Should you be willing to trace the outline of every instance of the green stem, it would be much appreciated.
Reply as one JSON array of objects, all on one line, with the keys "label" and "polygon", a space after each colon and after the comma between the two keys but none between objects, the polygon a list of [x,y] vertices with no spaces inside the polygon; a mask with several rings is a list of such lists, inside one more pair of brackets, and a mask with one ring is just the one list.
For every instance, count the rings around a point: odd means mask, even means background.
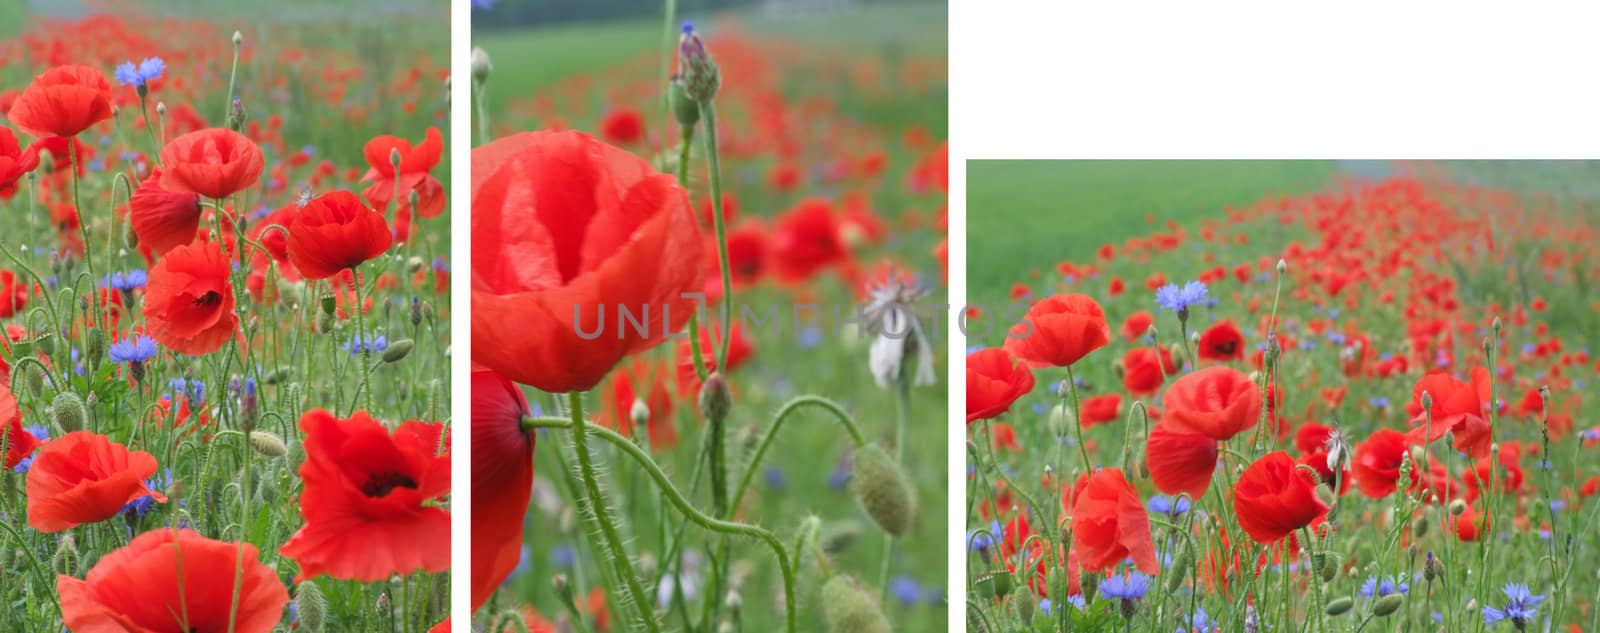
[{"label": "green stem", "polygon": [[713,221],[718,249],[723,296],[720,307],[722,329],[716,367],[725,369],[731,334],[731,307],[732,295],[730,261],[723,211],[716,117],[713,100],[708,98],[698,102],[706,127],[705,143],[709,167],[710,193],[713,210]]},{"label": "green stem", "polygon": [[356,266],[351,266],[355,299],[353,308],[357,321],[357,342],[362,350],[360,355],[362,366],[360,387],[366,411],[370,413],[373,409],[371,399],[370,380],[371,366],[370,362],[371,350],[375,337],[371,337],[365,329],[364,320],[365,307],[362,299],[361,290],[362,282]]},{"label": "green stem", "polygon": [[[591,430],[583,418],[582,394],[578,392],[569,392],[570,427],[573,431],[574,445],[584,486],[587,492],[588,500],[603,537],[601,545],[616,566],[640,618],[651,633],[659,633],[660,629],[653,612],[650,598],[643,588],[633,564],[624,547],[604,494],[600,488],[587,443],[587,435]],[[641,450],[630,441],[618,434],[619,445],[636,450]],[[647,455],[643,461],[650,462]]]},{"label": "green stem", "polygon": [[821,408],[831,413],[848,432],[857,447],[864,445],[866,441],[852,417],[838,404],[824,397],[815,395],[805,395],[791,399],[780,407],[767,431],[753,454],[729,500],[733,507],[739,506],[746,491],[752,483],[754,475],[767,452],[775,442],[778,433],[791,415],[803,408],[810,407]]}]

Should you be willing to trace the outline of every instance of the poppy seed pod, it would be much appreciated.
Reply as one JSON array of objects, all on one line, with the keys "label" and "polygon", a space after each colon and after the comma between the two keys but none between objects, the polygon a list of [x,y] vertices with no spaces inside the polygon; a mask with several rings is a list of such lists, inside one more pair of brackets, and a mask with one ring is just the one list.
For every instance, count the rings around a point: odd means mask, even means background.
[{"label": "poppy seed pod", "polygon": [[248,435],[250,445],[257,453],[270,458],[277,458],[285,456],[288,451],[286,443],[276,435],[265,431],[251,431]]},{"label": "poppy seed pod", "polygon": [[1009,572],[998,571],[980,575],[974,582],[980,596],[990,599],[1002,597],[1009,594],[1013,586],[1013,578]]},{"label": "poppy seed pod", "polygon": [[698,396],[698,402],[701,413],[707,420],[718,421],[725,419],[731,407],[731,396],[726,381],[719,372],[713,372],[707,378],[703,384]]},{"label": "poppy seed pod", "polygon": [[916,511],[915,491],[908,477],[899,464],[882,448],[874,443],[860,448],[855,452],[852,476],[849,486],[859,505],[884,531],[893,536],[902,536],[908,531]]},{"label": "poppy seed pod", "polygon": [[64,391],[55,396],[50,409],[52,417],[60,430],[67,433],[82,430],[85,423],[86,413],[83,401],[74,392]]},{"label": "poppy seed pod", "polygon": [[1342,615],[1350,611],[1354,605],[1353,600],[1348,597],[1341,597],[1333,600],[1328,603],[1325,609],[1325,613],[1330,616],[1337,616]]},{"label": "poppy seed pod", "polygon": [[300,627],[309,633],[321,633],[326,620],[327,606],[326,600],[322,592],[316,583],[308,580],[301,583],[296,591],[296,606]]},{"label": "poppy seed pod", "polygon": [[873,593],[865,590],[846,575],[837,575],[823,585],[821,592],[825,620],[831,633],[890,633],[891,627],[881,608],[872,597]]}]

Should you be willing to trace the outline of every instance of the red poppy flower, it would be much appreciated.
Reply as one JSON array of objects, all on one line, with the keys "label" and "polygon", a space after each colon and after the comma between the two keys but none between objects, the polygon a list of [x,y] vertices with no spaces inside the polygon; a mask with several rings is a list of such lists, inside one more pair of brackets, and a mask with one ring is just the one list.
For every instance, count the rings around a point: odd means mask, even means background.
[{"label": "red poppy flower", "polygon": [[1154,317],[1147,310],[1138,310],[1127,317],[1122,326],[1120,332],[1128,342],[1133,342],[1145,335],[1154,323]]},{"label": "red poppy flower", "polygon": [[322,279],[354,267],[385,252],[392,243],[392,236],[383,215],[367,208],[354,193],[337,190],[312,199],[296,213],[287,230],[286,250],[288,257],[302,275],[310,279]]},{"label": "red poppy flower", "polygon": [[1296,530],[1306,526],[1325,514],[1329,508],[1315,493],[1317,482],[1314,475],[1297,469],[1294,460],[1285,451],[1276,451],[1264,455],[1245,469],[1233,489],[1233,506],[1240,525],[1252,539],[1261,544],[1273,544]]},{"label": "red poppy flower", "polygon": [[[410,194],[416,192],[418,200],[417,214],[424,218],[437,217],[448,203],[441,183],[429,173],[441,159],[443,150],[442,136],[437,127],[429,127],[421,144],[413,146],[408,139],[390,135],[381,135],[370,140],[364,147],[364,154],[370,168],[362,178],[373,182],[361,194],[380,211],[386,209],[398,192],[399,197],[395,222],[397,233],[402,224],[409,228]],[[393,152],[399,152],[401,159],[397,170],[391,159]],[[404,232],[400,239],[406,239]]]},{"label": "red poppy flower", "polygon": [[[734,289],[746,288],[761,281],[766,267],[767,252],[769,248],[766,230],[759,220],[748,217],[727,233],[730,276]],[[714,236],[707,235],[705,253],[706,258],[704,290],[708,302],[720,301],[722,290],[720,260]]]},{"label": "red poppy flower", "polygon": [[642,115],[637,111],[630,108],[620,108],[607,113],[601,123],[601,133],[606,142],[618,145],[629,145],[640,141],[644,135],[644,123]]},{"label": "red poppy flower", "polygon": [[6,449],[0,460],[6,470],[13,469],[25,458],[33,453],[41,444],[38,439],[24,429],[21,423],[21,417],[16,399],[5,385],[0,385],[0,443],[5,443]]},{"label": "red poppy flower", "polygon": [[[1450,532],[1462,541],[1474,542],[1478,540],[1484,523],[1484,519],[1480,512],[1472,505],[1468,504],[1465,511],[1459,515],[1449,514],[1447,520],[1451,525]],[[1493,525],[1491,521],[1488,527],[1492,529]]]},{"label": "red poppy flower", "polygon": [[1089,572],[1099,572],[1114,567],[1130,557],[1135,567],[1145,574],[1156,575],[1160,569],[1156,556],[1147,512],[1138,495],[1119,468],[1107,468],[1098,471],[1088,478],[1087,485],[1076,496],[1072,513],[1072,548],[1082,569]]},{"label": "red poppy flower", "polygon": [[192,631],[233,631],[237,633],[269,633],[281,622],[289,597],[273,568],[261,562],[255,545],[212,540],[187,529],[157,529],[137,535],[129,544],[102,557],[82,580],[63,575],[56,577],[64,626],[78,633],[146,633]]},{"label": "red poppy flower", "polygon": [[1120,417],[1120,406],[1122,398],[1120,394],[1113,393],[1085,398],[1081,403],[1082,415],[1081,425],[1086,429],[1102,424],[1114,421]]},{"label": "red poppy flower", "polygon": [[1125,353],[1122,362],[1124,388],[1135,396],[1143,396],[1155,393],[1165,381],[1166,376],[1176,374],[1178,369],[1171,357],[1171,352],[1164,348],[1141,347],[1132,349]]},{"label": "red poppy flower", "polygon": [[237,332],[238,320],[234,310],[235,298],[229,279],[229,259],[215,242],[194,242],[171,250],[151,269],[142,308],[150,336],[164,346],[183,354],[204,355],[220,349]]},{"label": "red poppy flower", "polygon": [[1311,453],[1323,448],[1333,432],[1334,428],[1313,422],[1306,422],[1295,432],[1295,446],[1301,453]]},{"label": "red poppy flower", "polygon": [[1257,424],[1262,405],[1262,398],[1258,386],[1243,373],[1225,366],[1214,366],[1194,371],[1179,378],[1164,392],[1163,401],[1165,410],[1162,422],[1172,426],[1176,430],[1199,433],[1218,441],[1225,441]]},{"label": "red poppy flower", "polygon": [[13,271],[0,269],[0,318],[10,318],[23,310],[27,302],[28,296],[28,284],[19,278]]},{"label": "red poppy flower", "polygon": [[1158,490],[1169,495],[1187,493],[1191,498],[1198,499],[1204,496],[1217,463],[1219,448],[1217,441],[1205,435],[1176,428],[1164,421],[1152,427],[1147,443],[1147,462],[1152,480]]},{"label": "red poppy flower", "polygon": [[1223,320],[1206,329],[1201,335],[1198,346],[1197,355],[1202,359],[1223,362],[1242,359],[1244,346],[1243,334],[1231,320]]},{"label": "red poppy flower", "polygon": [[299,503],[305,523],[279,551],[300,565],[299,580],[323,575],[368,583],[420,571],[436,573],[448,570],[450,562],[450,519],[448,511],[429,503],[450,493],[450,461],[448,436],[441,441],[442,424],[413,421],[402,423],[392,432],[364,411],[358,411],[345,421],[324,410],[315,409],[302,416],[299,426],[305,436],[306,459],[299,471],[304,484]]},{"label": "red poppy flower", "polygon": [[472,234],[473,248],[472,361],[518,382],[550,392],[586,391],[594,387],[623,357],[656,346],[670,333],[681,329],[697,305],[692,293],[702,283],[702,243],[686,194],[671,177],[657,172],[644,160],[582,134],[569,132],[524,132],[473,149]]},{"label": "red poppy flower", "polygon": [[35,77],[27,88],[13,102],[7,115],[10,121],[20,129],[36,137],[56,136],[71,137],[112,116],[109,83],[101,71],[87,65],[67,65],[53,68]]},{"label": "red poppy flower", "polygon": [[1016,361],[1006,350],[999,348],[987,348],[967,355],[966,364],[967,422],[998,417],[1006,412],[1017,399],[1034,389],[1035,379],[1031,370],[1024,364]]},{"label": "red poppy flower", "polygon": [[0,127],[0,199],[9,199],[17,190],[16,183],[21,177],[38,167],[38,154],[30,148],[26,149],[22,148],[13,132],[8,128]]},{"label": "red poppy flower", "polygon": [[157,470],[157,462],[151,454],[143,451],[130,451],[123,445],[112,442],[104,436],[86,431],[76,431],[46,443],[34,460],[26,477],[28,525],[41,532],[54,533],[83,524],[99,522],[115,516],[127,502],[149,495],[159,502],[167,500],[160,492],[151,491],[144,482]]},{"label": "red poppy flower", "polygon": [[1061,367],[1072,365],[1088,354],[1106,345],[1110,339],[1110,331],[1101,307],[1089,296],[1078,294],[1063,294],[1049,297],[1032,305],[1021,322],[1011,328],[1004,344],[1005,349],[1024,362],[1035,368],[1054,366]]},{"label": "red poppy flower", "polygon": [[632,417],[632,407],[636,401],[644,402],[648,411],[645,426],[649,441],[649,447],[653,449],[667,449],[677,445],[678,435],[674,424],[672,396],[668,389],[668,378],[675,376],[668,364],[643,357],[635,357],[610,375],[610,398],[604,401],[597,421],[602,425],[613,429],[631,438],[635,432]]},{"label": "red poppy flower", "polygon": [[[1471,383],[1462,382],[1444,371],[1429,372],[1413,386],[1412,410],[1417,412],[1411,423],[1410,440],[1415,443],[1431,443],[1447,433],[1453,434],[1453,447],[1476,459],[1488,456],[1493,440],[1490,425],[1484,414],[1484,404],[1488,399],[1490,378],[1485,368],[1476,366],[1472,372]],[[1424,413],[1421,402],[1423,392],[1429,394],[1432,407]]]},{"label": "red poppy flower", "polygon": [[194,193],[213,199],[223,199],[253,185],[262,173],[264,161],[260,148],[247,137],[231,130],[220,128],[208,128],[184,134],[168,142],[160,153],[161,162],[167,172],[162,184],[168,190]]},{"label": "red poppy flower", "polygon": [[[1352,474],[1361,492],[1365,495],[1375,499],[1384,497],[1396,490],[1399,474],[1399,466],[1408,448],[1407,435],[1391,429],[1379,429],[1356,447],[1352,464]],[[1414,484],[1417,475],[1414,471],[1412,476]]]},{"label": "red poppy flower", "polygon": [[476,610],[488,600],[519,563],[525,517],[528,508],[534,473],[533,455],[536,437],[523,429],[522,418],[530,414],[525,396],[515,384],[494,372],[478,370],[472,373],[471,414],[473,452],[471,482],[472,503],[471,568],[472,609]]},{"label": "red poppy flower", "polygon": [[840,225],[827,200],[812,198],[803,201],[777,219],[771,234],[771,253],[777,274],[785,282],[796,282],[808,279],[827,267],[845,261],[848,257],[848,250],[843,238]]},{"label": "red poppy flower", "polygon": [[174,248],[190,243],[195,239],[202,216],[201,197],[195,193],[170,191],[161,187],[162,171],[158,166],[137,188],[129,200],[129,222],[142,247],[148,247],[154,255],[162,255]]}]

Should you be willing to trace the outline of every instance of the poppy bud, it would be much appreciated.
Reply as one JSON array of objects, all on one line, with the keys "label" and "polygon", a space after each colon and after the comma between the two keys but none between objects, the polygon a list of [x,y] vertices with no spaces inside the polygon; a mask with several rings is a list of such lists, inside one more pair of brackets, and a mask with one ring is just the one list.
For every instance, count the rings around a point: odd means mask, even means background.
[{"label": "poppy bud", "polygon": [[52,571],[60,575],[69,576],[76,576],[80,557],[79,553],[75,545],[75,541],[72,535],[68,534],[63,536],[52,561]]},{"label": "poppy bud", "polygon": [[51,405],[51,414],[59,429],[68,433],[83,430],[86,416],[84,402],[75,393],[68,391],[63,391],[56,396]]},{"label": "poppy bud", "polygon": [[1502,328],[1502,322],[1500,317],[1496,316],[1492,322],[1492,328],[1496,335],[1498,335]]},{"label": "poppy bud", "polygon": [[472,77],[475,82],[481,83],[485,81],[489,75],[492,69],[491,61],[486,51],[479,47],[474,47],[471,54],[470,71]]},{"label": "poppy bud", "polygon": [[641,399],[636,398],[631,406],[629,416],[632,423],[636,426],[641,426],[648,423],[650,415],[649,405]]},{"label": "poppy bud", "polygon": [[698,396],[698,400],[701,413],[707,420],[718,421],[725,419],[731,407],[731,396],[726,382],[719,372],[712,372],[704,382]]},{"label": "poppy bud", "polygon": [[557,574],[552,580],[552,586],[559,600],[568,605],[573,604],[573,595],[569,580],[564,574]]},{"label": "poppy bud", "polygon": [[42,368],[32,364],[24,365],[24,383],[33,398],[37,399],[40,398],[42,393],[44,376]]},{"label": "poppy bud", "polygon": [[276,481],[275,477],[263,477],[258,479],[255,494],[256,502],[261,505],[270,505],[276,502]]},{"label": "poppy bud", "polygon": [[407,261],[407,270],[410,275],[415,275],[421,272],[424,268],[427,265],[421,257],[412,256]]},{"label": "poppy bud", "polygon": [[165,101],[157,102],[156,109],[158,116],[164,116],[166,112],[166,106],[164,102]]},{"label": "poppy bud", "polygon": [[131,222],[125,227],[124,236],[124,243],[127,248],[131,250],[137,250],[139,243],[137,232],[133,230]]},{"label": "poppy bud", "polygon": [[333,325],[331,315],[325,312],[318,312],[315,318],[315,329],[317,333],[324,334],[329,334],[332,330]]},{"label": "poppy bud", "polygon": [[1454,516],[1460,516],[1466,511],[1467,507],[1465,502],[1460,499],[1455,499],[1450,502],[1448,508],[1450,513]]},{"label": "poppy bud", "polygon": [[319,587],[311,580],[301,582],[296,591],[296,606],[300,627],[309,633],[320,633],[326,621],[327,605],[326,600]]},{"label": "poppy bud", "polygon": [[277,458],[285,456],[288,451],[286,443],[276,435],[269,432],[256,430],[249,432],[248,437],[250,445],[257,453],[269,458]]},{"label": "poppy bud", "polygon": [[1193,554],[1186,542],[1177,559],[1166,573],[1168,577],[1166,587],[1169,592],[1176,592],[1182,588],[1186,576],[1193,564]]},{"label": "poppy bud", "polygon": [[1347,613],[1353,608],[1354,604],[1353,600],[1349,597],[1339,597],[1329,602],[1325,609],[1325,613],[1330,616],[1338,616]]},{"label": "poppy bud", "polygon": [[402,161],[402,157],[398,148],[392,148],[389,157],[389,161],[393,167],[397,171]]},{"label": "poppy bud", "polygon": [[395,341],[386,348],[381,356],[382,361],[386,363],[396,363],[406,358],[413,349],[415,344],[412,339],[407,338]]},{"label": "poppy bud", "polygon": [[872,597],[875,593],[865,590],[847,576],[841,574],[833,577],[822,587],[821,598],[825,619],[831,633],[890,633],[892,629],[881,608]]},{"label": "poppy bud", "polygon": [[1276,267],[1277,272],[1281,274],[1285,273],[1287,269],[1287,265],[1284,259],[1280,258],[1277,262]]},{"label": "poppy bud", "polygon": [[691,129],[698,124],[700,117],[700,112],[698,103],[688,96],[687,89],[681,81],[675,80],[668,83],[668,95],[674,116],[679,125],[686,130]]},{"label": "poppy bud", "polygon": [[292,472],[298,472],[300,467],[306,460],[306,455],[303,442],[297,442],[289,446],[287,457],[287,467]]},{"label": "poppy bud", "polygon": [[1324,582],[1332,582],[1336,576],[1341,567],[1341,557],[1337,552],[1331,551],[1326,551],[1321,554],[1318,570]]},{"label": "poppy bud", "polygon": [[1424,410],[1431,410],[1432,400],[1431,394],[1427,391],[1423,391],[1419,398],[1419,403]]},{"label": "poppy bud", "polygon": [[853,472],[849,486],[859,505],[884,531],[893,536],[902,536],[908,531],[916,509],[915,491],[903,469],[885,450],[875,443],[857,449],[853,462]]},{"label": "poppy bud", "polygon": [[1422,538],[1429,532],[1429,523],[1427,514],[1425,513],[1416,518],[1412,524],[1412,536],[1415,538]]},{"label": "poppy bud", "polygon": [[243,37],[241,32],[237,30],[233,33],[231,41],[235,47],[241,46],[243,42]]},{"label": "poppy bud", "polygon": [[1397,593],[1393,593],[1382,597],[1375,601],[1372,612],[1375,617],[1386,617],[1398,611],[1403,604],[1404,600],[1404,594]]}]

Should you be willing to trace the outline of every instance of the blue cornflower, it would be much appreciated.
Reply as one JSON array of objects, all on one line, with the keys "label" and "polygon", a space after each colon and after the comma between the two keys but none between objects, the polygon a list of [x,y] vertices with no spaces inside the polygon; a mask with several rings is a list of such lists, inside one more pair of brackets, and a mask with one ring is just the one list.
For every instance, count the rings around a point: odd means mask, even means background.
[{"label": "blue cornflower", "polygon": [[763,476],[764,482],[767,487],[775,491],[783,491],[786,487],[787,480],[785,475],[782,470],[776,467],[769,467],[764,471]]},{"label": "blue cornflower", "polygon": [[1213,624],[1210,620],[1206,611],[1200,607],[1196,607],[1196,611],[1189,617],[1189,629],[1180,628],[1176,630],[1176,633],[1210,633],[1213,629]]},{"label": "blue cornflower", "polygon": [[1191,281],[1180,287],[1175,284],[1168,284],[1157,290],[1156,295],[1156,301],[1162,307],[1177,314],[1180,319],[1186,319],[1188,315],[1188,310],[1191,305],[1200,304],[1207,300],[1207,287],[1204,283],[1197,281]]},{"label": "blue cornflower", "polygon": [[472,0],[473,7],[481,10],[488,11],[493,9],[496,0]]},{"label": "blue cornflower", "polygon": [[[147,514],[154,507],[156,500],[152,495],[145,495],[124,504],[120,512],[124,514],[130,514],[136,517],[141,517]],[[145,482],[146,487],[151,490],[164,490],[170,485],[172,475],[170,469],[166,469]]]},{"label": "blue cornflower", "polygon": [[1508,601],[1503,609],[1498,609],[1486,606],[1481,610],[1486,624],[1491,625],[1503,620],[1510,620],[1519,630],[1524,629],[1529,620],[1536,614],[1537,608],[1544,599],[1543,595],[1533,595],[1525,584],[1509,583],[1501,591],[1507,596]]},{"label": "blue cornflower", "polygon": [[1191,503],[1187,497],[1174,498],[1158,494],[1151,497],[1146,504],[1147,510],[1158,514],[1177,516],[1185,513],[1190,509]]},{"label": "blue cornflower", "polygon": [[[48,428],[40,425],[30,425],[23,429],[40,442],[47,441],[50,437]],[[30,455],[21,459],[12,470],[20,474],[26,474],[34,461],[34,457]]]},{"label": "blue cornflower", "polygon": [[1402,582],[1400,578],[1386,578],[1368,577],[1360,589],[1362,596],[1367,598],[1382,597],[1395,593],[1407,594],[1409,590],[1409,583]]},{"label": "blue cornflower", "polygon": [[343,344],[343,349],[352,355],[356,355],[365,352],[369,354],[382,353],[387,347],[387,341],[385,336],[380,334],[365,337],[359,334]]},{"label": "blue cornflower", "polygon": [[828,484],[829,488],[836,491],[845,489],[850,479],[852,471],[852,466],[849,460],[842,459],[837,462],[828,477]]},{"label": "blue cornflower", "polygon": [[145,59],[136,66],[132,61],[124,62],[115,69],[115,78],[119,83],[142,89],[146,87],[149,82],[158,79],[163,73],[165,69],[165,62],[159,57],[150,57]]},{"label": "blue cornflower", "polygon": [[576,552],[570,545],[564,544],[560,544],[553,548],[550,554],[550,561],[552,565],[559,568],[568,569],[573,567],[576,561]]},{"label": "blue cornflower", "polygon": [[1149,577],[1137,572],[1129,572],[1125,575],[1121,574],[1114,574],[1099,585],[1099,592],[1105,597],[1124,600],[1137,600],[1143,597],[1148,589]]},{"label": "blue cornflower", "polygon": [[969,530],[968,539],[970,549],[977,551],[985,550],[995,545],[996,541],[1004,538],[1004,531],[1003,527],[999,521],[992,521],[987,531],[981,530]]},{"label": "blue cornflower", "polygon": [[155,341],[149,337],[142,334],[132,338],[126,338],[111,345],[108,351],[109,355],[113,362],[122,363],[143,363],[156,355],[157,349]]},{"label": "blue cornflower", "polygon": [[102,279],[102,286],[124,292],[128,292],[145,286],[148,282],[148,275],[144,269],[136,269],[125,272],[113,272]]},{"label": "blue cornflower", "polygon": [[184,396],[195,402],[203,402],[205,399],[205,384],[201,381],[197,379],[191,380],[187,380],[183,378],[174,378],[168,381],[169,387],[172,391],[172,397],[174,401],[180,396]]},{"label": "blue cornflower", "polygon": [[919,583],[909,576],[901,575],[892,580],[889,587],[889,593],[904,606],[912,606],[919,602],[923,595],[922,589]]}]

